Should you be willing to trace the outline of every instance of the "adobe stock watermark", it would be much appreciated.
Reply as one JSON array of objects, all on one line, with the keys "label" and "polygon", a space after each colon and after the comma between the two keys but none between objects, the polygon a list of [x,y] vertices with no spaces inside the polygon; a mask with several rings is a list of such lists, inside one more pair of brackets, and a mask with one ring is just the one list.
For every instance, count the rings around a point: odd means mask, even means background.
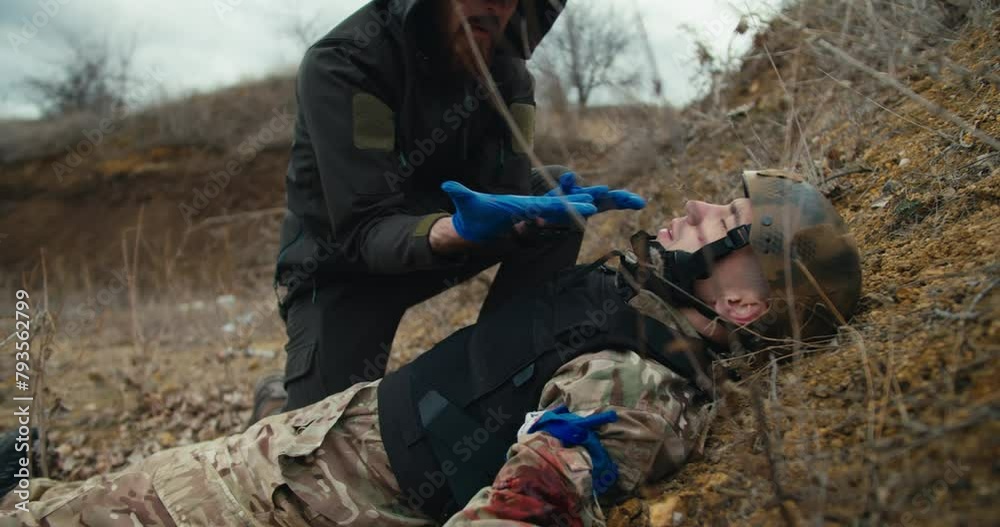
[{"label": "adobe stock watermark", "polygon": [[707,21],[703,21],[697,25],[713,40],[717,40],[727,35],[734,33],[738,27],[753,28],[759,28],[764,26],[765,22],[760,16],[754,13],[739,13],[731,11],[724,11],[719,16]]},{"label": "adobe stock watermark", "polygon": [[575,324],[566,336],[557,340],[555,349],[561,359],[565,360],[578,354],[581,348],[588,343],[589,339],[605,328],[608,323],[610,316],[618,312],[620,308],[619,303],[612,299],[608,298],[602,304],[598,310],[586,310],[584,319]]},{"label": "adobe stock watermark", "polygon": [[[502,406],[487,409],[486,416],[481,426],[471,431],[454,442],[451,447],[451,451],[457,458],[460,463],[469,462],[477,451],[489,442],[490,438],[512,419],[513,415],[504,412]],[[424,481],[415,487],[411,486],[403,491],[402,501],[415,510],[420,510],[423,505],[448,483],[448,478],[455,475],[461,467],[451,460],[444,460],[439,465],[440,470],[436,470],[424,473]]]},{"label": "adobe stock watermark", "polygon": [[7,33],[7,38],[14,52],[20,52],[21,48],[30,41],[37,37],[40,31],[62,12],[63,7],[70,3],[73,0],[36,0],[37,10],[33,12],[30,17],[22,17],[20,21],[21,23],[17,31]]},{"label": "adobe stock watermark", "polygon": [[[342,253],[342,243],[333,239],[333,235],[329,234],[326,238],[317,238],[313,239],[316,245],[314,252],[299,263],[294,265],[291,269],[287,269],[281,272],[278,282],[288,288],[289,297],[302,286],[308,284],[320,265],[338,253]],[[284,247],[285,251],[291,247]]]},{"label": "adobe stock watermark", "polygon": [[230,159],[224,164],[224,169],[211,173],[207,182],[199,188],[193,188],[191,200],[179,203],[178,207],[186,223],[190,227],[193,223],[194,219],[206,209],[214,198],[218,197],[229,185],[233,177],[241,173],[245,166],[255,160],[258,155],[262,151],[276,139],[280,133],[290,128],[294,122],[294,116],[285,108],[274,108],[272,111],[273,117],[256,132],[249,136],[237,146],[236,151],[238,155],[238,159]]},{"label": "adobe stock watermark", "polygon": [[223,331],[223,342],[227,350],[249,350],[255,334],[259,328],[271,320],[278,308],[277,302],[264,298],[260,300],[250,302],[239,316],[234,318],[232,331]]},{"label": "adobe stock watermark", "polygon": [[353,374],[349,377],[349,381],[354,384],[373,381],[384,376],[387,367],[391,356],[391,347],[384,342],[379,345],[382,351],[373,358],[366,358],[361,375]]},{"label": "adobe stock watermark", "polygon": [[894,526],[907,527],[916,523],[924,524],[917,521],[918,517],[926,515],[931,512],[933,504],[949,494],[949,489],[959,482],[970,470],[969,466],[959,464],[953,461],[947,461],[944,476],[924,487],[911,498],[909,503],[912,509],[902,513],[898,522],[891,524]]},{"label": "adobe stock watermark", "polygon": [[[390,0],[386,5],[386,11],[376,10],[372,11],[372,20],[355,28],[354,34],[349,35],[356,45],[363,48],[370,44],[371,40],[377,37],[391,22],[393,17],[400,17],[408,4],[407,0]],[[213,0],[212,7],[220,22],[225,22],[230,14],[241,8],[246,4],[251,3],[245,0]],[[292,16],[297,16],[302,14],[291,10],[286,10],[268,5],[269,12],[279,14],[286,14]]]},{"label": "adobe stock watermark", "polygon": [[[399,173],[386,171],[383,175],[391,191],[398,191],[403,183],[411,177],[419,167],[426,163],[436,151],[438,147],[448,141],[449,133],[442,127],[436,127],[428,136],[415,141],[415,148],[405,155],[401,154],[402,167]],[[467,95],[462,102],[455,104],[443,112],[442,118],[452,133],[458,131],[466,121],[485,104],[490,95],[490,89],[482,83],[478,83],[472,94]]]},{"label": "adobe stock watermark", "polygon": [[119,124],[131,115],[134,109],[139,107],[156,87],[163,84],[166,75],[155,66],[149,68],[122,101],[114,105],[109,115],[100,119],[95,128],[80,130],[83,137],[77,144],[64,147],[66,154],[61,161],[56,161],[52,163],[51,167],[58,181],[63,183],[63,177],[71,173],[82,164],[84,159],[93,154],[107,139],[120,130]]}]

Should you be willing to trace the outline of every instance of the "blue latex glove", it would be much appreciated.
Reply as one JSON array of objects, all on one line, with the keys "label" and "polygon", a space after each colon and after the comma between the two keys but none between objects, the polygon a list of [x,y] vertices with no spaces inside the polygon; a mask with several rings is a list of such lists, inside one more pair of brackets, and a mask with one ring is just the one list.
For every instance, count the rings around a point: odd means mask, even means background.
[{"label": "blue latex glove", "polygon": [[529,429],[528,433],[542,431],[561,440],[563,446],[584,446],[591,458],[593,464],[592,479],[593,488],[599,496],[615,485],[618,478],[618,468],[598,438],[595,429],[607,423],[617,421],[618,417],[615,411],[606,411],[586,417],[581,417],[568,411],[567,406],[563,405],[544,413]]},{"label": "blue latex glove", "polygon": [[583,187],[577,185],[575,172],[565,172],[559,179],[559,188],[551,190],[544,195],[549,196],[557,196],[561,193],[568,196],[576,194],[586,194],[592,196],[599,212],[628,209],[637,210],[644,208],[646,204],[645,199],[638,195],[624,190],[612,190],[606,185]]},{"label": "blue latex glove", "polygon": [[445,181],[441,187],[455,203],[456,211],[452,218],[457,233],[464,239],[475,242],[482,242],[499,237],[510,232],[515,224],[522,221],[539,218],[551,223],[568,223],[572,218],[571,209],[583,217],[588,217],[598,212],[592,196],[585,194],[570,195],[562,197],[523,196],[486,194],[473,191],[454,181]]}]

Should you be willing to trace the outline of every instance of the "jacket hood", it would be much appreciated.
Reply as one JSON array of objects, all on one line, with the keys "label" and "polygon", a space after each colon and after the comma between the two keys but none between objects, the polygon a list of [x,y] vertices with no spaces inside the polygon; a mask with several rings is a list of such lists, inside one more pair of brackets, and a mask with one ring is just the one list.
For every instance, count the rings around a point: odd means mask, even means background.
[{"label": "jacket hood", "polygon": [[[501,53],[505,53],[525,60],[530,59],[535,50],[553,26],[568,0],[519,0],[518,8],[511,20],[505,34],[507,45],[501,47]],[[390,11],[402,14],[403,28],[409,28],[414,14],[434,0],[384,0],[389,4]]]}]

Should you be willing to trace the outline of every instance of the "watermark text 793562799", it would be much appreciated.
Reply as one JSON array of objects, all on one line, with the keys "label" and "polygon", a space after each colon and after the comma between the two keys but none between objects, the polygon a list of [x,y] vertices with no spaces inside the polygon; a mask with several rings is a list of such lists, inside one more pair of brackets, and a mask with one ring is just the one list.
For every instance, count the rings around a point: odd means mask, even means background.
[{"label": "watermark text 793562799", "polygon": [[15,474],[16,484],[12,491],[22,500],[16,505],[20,509],[25,507],[29,494],[29,480],[31,473],[30,451],[31,447],[31,416],[30,411],[33,398],[30,394],[30,374],[31,317],[29,299],[29,294],[24,290],[18,290],[15,294],[15,322],[14,345],[15,359],[14,384],[16,389],[13,398],[15,409],[14,414],[17,419],[18,425],[15,447],[15,451],[21,454]]}]

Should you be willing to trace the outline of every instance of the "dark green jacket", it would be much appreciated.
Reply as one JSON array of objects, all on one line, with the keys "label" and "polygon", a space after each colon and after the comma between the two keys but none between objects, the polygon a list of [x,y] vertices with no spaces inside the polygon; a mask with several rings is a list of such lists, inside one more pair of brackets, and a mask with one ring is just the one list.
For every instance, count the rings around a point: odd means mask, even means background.
[{"label": "dark green jacket", "polygon": [[[487,99],[485,87],[446,72],[428,14],[429,0],[374,0],[342,22],[307,51],[298,72],[297,91],[298,111],[287,178],[287,211],[282,230],[276,277],[281,284],[293,286],[308,281],[348,280],[360,274],[396,274],[454,265],[457,261],[432,254],[427,236],[431,222],[454,208],[439,184],[452,178],[477,191],[530,194],[528,157],[513,141],[511,132]],[[506,42],[491,66],[493,75],[506,102],[527,138],[534,135],[534,84],[525,62],[558,15],[547,0],[521,0],[519,11],[509,26]]]}]

